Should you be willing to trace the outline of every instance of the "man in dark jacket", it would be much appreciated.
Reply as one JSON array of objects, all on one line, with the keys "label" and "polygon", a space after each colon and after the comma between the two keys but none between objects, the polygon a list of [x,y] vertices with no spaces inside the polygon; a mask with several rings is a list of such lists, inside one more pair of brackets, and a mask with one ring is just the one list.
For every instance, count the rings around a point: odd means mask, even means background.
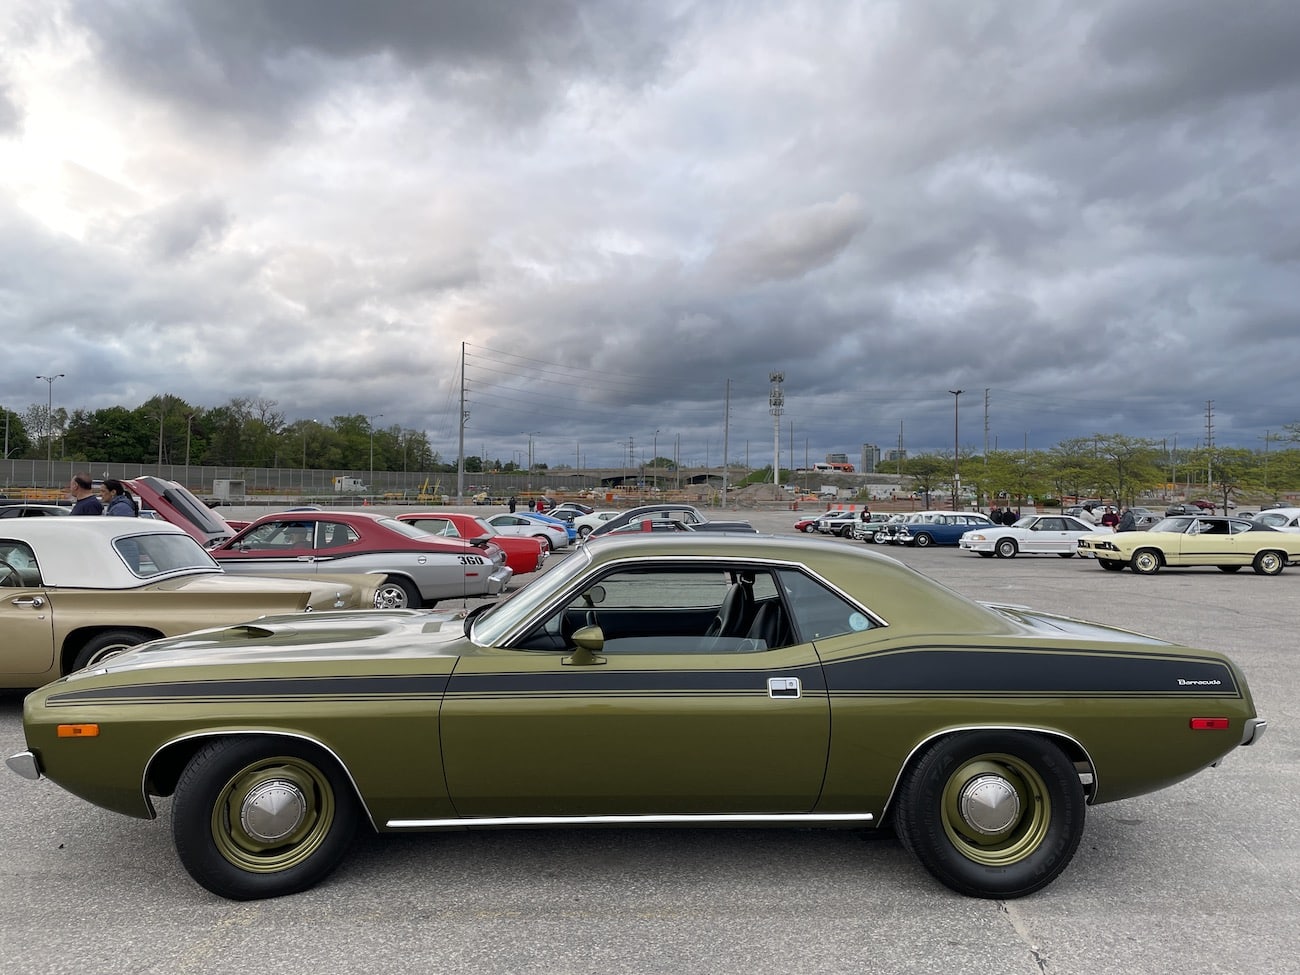
[{"label": "man in dark jacket", "polygon": [[103,505],[100,499],[93,490],[93,481],[87,473],[82,472],[76,474],[69,483],[68,494],[75,500],[70,515],[101,515],[103,511]]},{"label": "man in dark jacket", "polygon": [[1137,530],[1136,519],[1130,508],[1125,508],[1115,529],[1116,532],[1120,532],[1133,531]]}]

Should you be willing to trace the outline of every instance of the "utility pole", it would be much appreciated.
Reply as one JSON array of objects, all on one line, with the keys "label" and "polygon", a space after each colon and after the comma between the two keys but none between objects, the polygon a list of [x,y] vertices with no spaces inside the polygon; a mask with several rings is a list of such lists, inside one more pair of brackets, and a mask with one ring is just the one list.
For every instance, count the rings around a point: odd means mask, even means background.
[{"label": "utility pole", "polygon": [[457,485],[457,505],[464,503],[465,448],[464,444],[465,434],[465,427],[469,418],[469,413],[466,408],[465,343],[461,342],[460,393],[460,414],[458,448]]},{"label": "utility pole", "polygon": [[769,374],[769,380],[771,384],[770,399],[770,412],[774,419],[774,449],[773,472],[774,498],[779,498],[780,485],[779,470],[779,447],[780,417],[783,413],[784,399],[782,386],[784,379],[784,373],[774,371]]},{"label": "utility pole", "polygon": [[729,430],[730,400],[730,378],[725,381],[724,408],[724,415],[723,460],[723,484],[721,506],[724,510],[727,505],[727,497],[729,477]]},{"label": "utility pole", "polygon": [[1207,476],[1207,482],[1206,489],[1208,494],[1212,489],[1213,436],[1213,400],[1207,400],[1206,418]]},{"label": "utility pole", "polygon": [[954,468],[953,491],[953,505],[955,511],[959,502],[960,481],[959,466],[959,397],[964,390],[959,389],[947,391],[954,396]]},{"label": "utility pole", "polygon": [[36,378],[47,382],[48,388],[46,426],[47,454],[47,483],[52,486],[52,425],[53,421],[52,414],[52,384],[59,378],[63,378],[65,374],[60,373],[51,376],[39,375]]}]

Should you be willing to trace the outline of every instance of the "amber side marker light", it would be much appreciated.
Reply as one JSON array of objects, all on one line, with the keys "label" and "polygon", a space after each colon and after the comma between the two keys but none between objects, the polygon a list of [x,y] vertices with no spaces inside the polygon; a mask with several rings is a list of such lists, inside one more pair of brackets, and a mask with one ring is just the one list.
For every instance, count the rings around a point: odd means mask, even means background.
[{"label": "amber side marker light", "polygon": [[57,736],[61,738],[82,737],[98,737],[100,729],[98,724],[61,724],[57,726]]},{"label": "amber side marker light", "polygon": [[1229,730],[1229,719],[1225,717],[1201,717],[1190,719],[1190,726],[1191,730]]}]

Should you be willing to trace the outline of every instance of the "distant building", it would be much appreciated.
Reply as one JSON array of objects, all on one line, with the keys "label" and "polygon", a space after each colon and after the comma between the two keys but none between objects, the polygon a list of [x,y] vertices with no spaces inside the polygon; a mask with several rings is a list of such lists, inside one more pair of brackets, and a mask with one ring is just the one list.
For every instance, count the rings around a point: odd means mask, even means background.
[{"label": "distant building", "polygon": [[873,444],[867,443],[863,443],[861,450],[861,454],[859,470],[865,473],[871,473],[876,471],[879,467],[881,456],[881,451],[879,447]]},{"label": "distant building", "polygon": [[895,463],[907,460],[907,453],[906,449],[892,448],[885,453],[881,463]]},{"label": "distant building", "polygon": [[826,463],[833,465],[842,465],[850,463],[847,454],[843,453],[831,453],[826,455]]}]

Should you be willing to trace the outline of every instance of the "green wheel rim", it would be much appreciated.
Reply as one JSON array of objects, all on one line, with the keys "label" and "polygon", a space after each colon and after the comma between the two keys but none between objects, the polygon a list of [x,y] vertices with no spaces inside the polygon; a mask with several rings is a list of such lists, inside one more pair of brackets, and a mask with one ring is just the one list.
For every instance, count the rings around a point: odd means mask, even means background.
[{"label": "green wheel rim", "polygon": [[292,757],[280,756],[261,760],[245,767],[229,778],[213,805],[210,827],[212,838],[220,855],[241,870],[257,873],[274,873],[294,867],[308,860],[326,840],[334,822],[336,806],[332,787],[323,773],[313,765]]},{"label": "green wheel rim", "polygon": [[[1009,754],[986,754],[972,758],[958,767],[950,777],[943,792],[941,817],[945,833],[955,848],[973,862],[992,867],[1010,866],[1027,858],[1041,845],[1050,828],[1052,808],[1047,786],[1041,776],[1024,760]],[[989,797],[999,800],[995,809],[980,803],[980,799]]]}]

